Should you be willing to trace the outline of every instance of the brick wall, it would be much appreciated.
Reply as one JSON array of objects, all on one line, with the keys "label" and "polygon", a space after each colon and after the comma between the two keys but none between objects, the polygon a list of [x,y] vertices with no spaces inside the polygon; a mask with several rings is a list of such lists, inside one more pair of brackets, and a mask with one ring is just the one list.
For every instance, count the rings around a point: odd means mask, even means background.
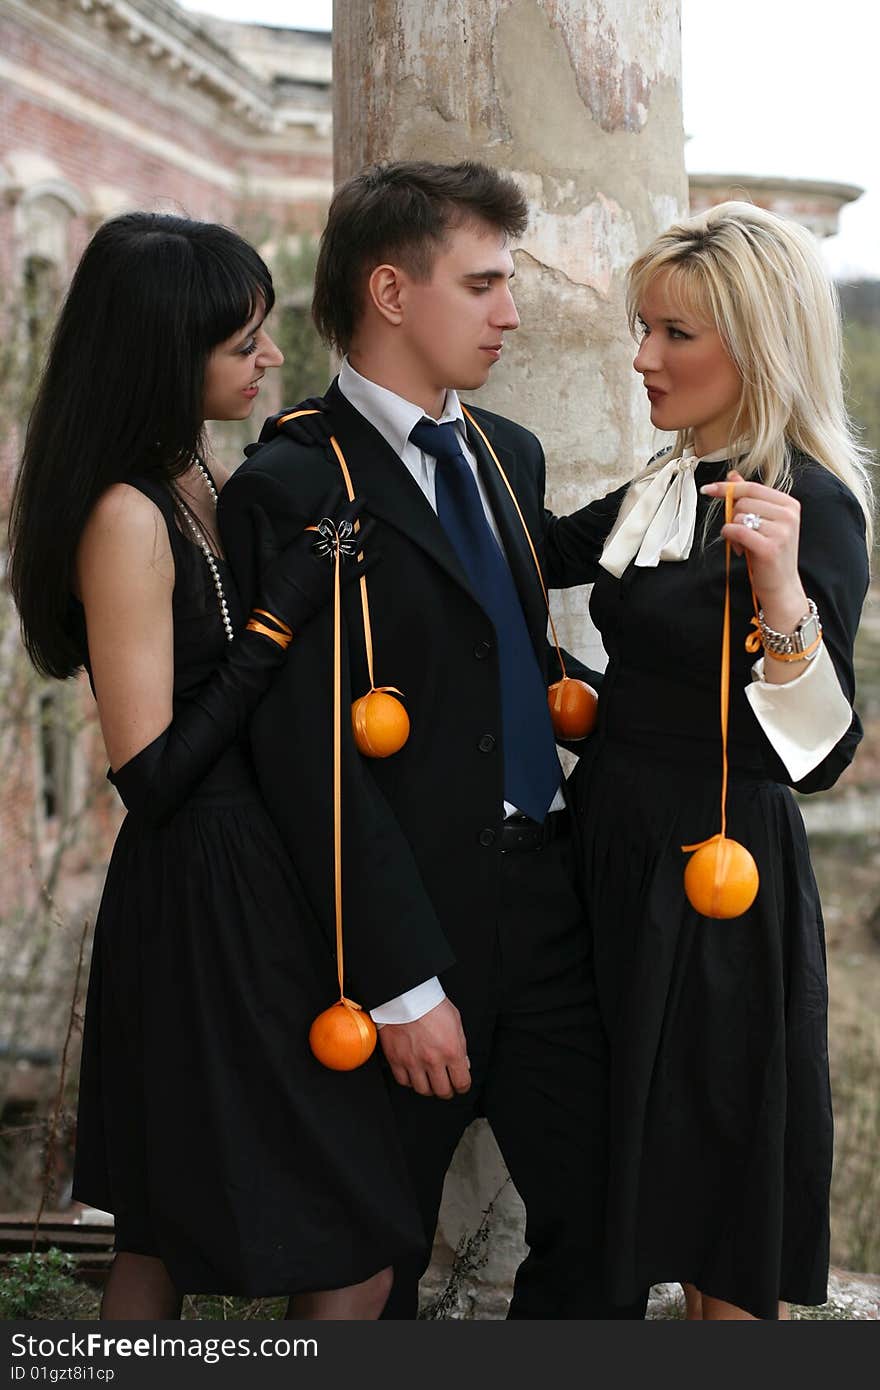
[{"label": "brick wall", "polygon": [[[282,103],[265,71],[266,36],[246,25],[251,41],[263,52],[263,76],[235,59],[234,26],[217,26],[178,9],[172,0],[94,0],[5,0],[0,18],[0,287],[0,329],[15,340],[16,299],[29,255],[51,259],[62,289],[92,231],[105,218],[127,208],[154,208],[233,225],[264,249],[279,246],[289,234],[317,234],[323,222],[332,176],[328,93],[311,77],[302,92],[318,114],[313,123],[289,96],[298,61],[296,34],[281,38],[286,84]],[[7,595],[0,595],[0,862],[0,1040],[5,1040],[15,1013],[17,1038],[54,1045],[58,1012],[53,1003],[70,971],[73,938],[94,907],[122,808],[105,779],[106,757],[87,680],[44,686],[30,675],[17,639],[17,620]],[[39,714],[48,692],[74,728],[66,802],[47,814],[45,741]],[[0,415],[0,511],[5,515],[20,446],[27,391],[14,365],[0,359],[6,380]],[[329,76],[329,46],[313,36],[301,37],[313,69],[316,48]],[[64,850],[49,905],[41,899],[60,848]],[[25,993],[29,1001],[23,1023],[18,1008]]]}]

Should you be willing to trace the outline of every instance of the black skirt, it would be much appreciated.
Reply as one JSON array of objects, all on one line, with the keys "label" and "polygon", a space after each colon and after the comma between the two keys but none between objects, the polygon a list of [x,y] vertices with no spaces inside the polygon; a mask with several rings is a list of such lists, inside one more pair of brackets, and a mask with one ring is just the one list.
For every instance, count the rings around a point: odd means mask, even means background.
[{"label": "black skirt", "polygon": [[75,1198],[116,1214],[117,1249],[159,1256],[180,1291],[268,1296],[354,1284],[422,1246],[422,1238],[377,1058],[352,1073],[332,1073],[314,1060],[307,1037],[312,1018],[338,998],[335,961],[303,898],[297,877],[259,798],[242,752],[232,748],[186,806],[158,830],[127,817],[114,848],[96,928],[85,1024],[74,1189]]},{"label": "black skirt", "polygon": [[601,1006],[612,1055],[608,1270],[612,1297],[624,1304],[653,1282],[686,1281],[761,1318],[776,1318],[779,1298],[809,1305],[825,1302],[828,1263],[832,1127],[826,1030],[827,988],[822,917],[801,816],[788,789],[762,778],[731,774],[727,834],[749,848],[759,868],[760,888],[752,908],[740,918],[713,921],[695,913],[684,895],[685,844],[701,842],[720,829],[720,766],[710,766],[683,740],[676,744],[665,732],[654,749],[608,738],[587,748],[575,778],[585,860],[584,871]]}]

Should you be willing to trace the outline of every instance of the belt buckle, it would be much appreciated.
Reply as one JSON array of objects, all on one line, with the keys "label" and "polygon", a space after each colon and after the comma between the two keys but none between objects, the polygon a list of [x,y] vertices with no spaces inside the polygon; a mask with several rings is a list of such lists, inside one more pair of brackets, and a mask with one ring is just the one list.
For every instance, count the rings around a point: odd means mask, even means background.
[{"label": "belt buckle", "polygon": [[[540,847],[544,841],[544,826],[521,812],[516,812],[505,820],[502,827],[502,853],[515,852]],[[510,842],[505,848],[504,841],[506,831]]]}]

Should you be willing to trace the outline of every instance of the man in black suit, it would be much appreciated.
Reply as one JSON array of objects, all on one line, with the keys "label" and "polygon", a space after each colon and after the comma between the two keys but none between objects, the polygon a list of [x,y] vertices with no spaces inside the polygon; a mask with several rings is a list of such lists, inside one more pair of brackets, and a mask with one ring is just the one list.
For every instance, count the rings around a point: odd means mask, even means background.
[{"label": "man in black suit", "polygon": [[[426,1228],[422,1266],[398,1270],[385,1317],[415,1317],[418,1278],[427,1265],[446,1170],[465,1126],[477,1115],[487,1116],[526,1209],[528,1254],[518,1271],[509,1317],[535,1318],[640,1316],[607,1304],[601,1278],[606,1126],[606,1050],[592,983],[589,939],[576,886],[573,839],[547,704],[547,612],[532,555],[501,470],[505,472],[541,559],[545,468],[540,442],[520,425],[472,406],[466,418],[456,392],[480,388],[501,354],[504,335],[517,327],[508,239],[525,229],[526,203],[513,181],[480,164],[399,164],[367,169],[336,191],[322,241],[313,309],[318,328],[345,358],[320,407],[375,528],[366,548],[379,558],[368,579],[376,684],[402,690],[412,726],[406,746],[384,760],[361,757],[344,720],[343,839],[346,988],[377,1020],[393,1098]],[[332,938],[332,806],[330,780],[331,636],[328,615],[296,635],[286,669],[253,718],[252,740],[259,781],[315,907]],[[280,544],[316,518],[332,486],[343,487],[338,456],[286,435],[281,416],[267,423],[261,441],[222,492],[219,524],[248,609],[256,574],[254,508],[267,513]],[[344,704],[370,688],[360,595],[351,584],[343,589]]]}]

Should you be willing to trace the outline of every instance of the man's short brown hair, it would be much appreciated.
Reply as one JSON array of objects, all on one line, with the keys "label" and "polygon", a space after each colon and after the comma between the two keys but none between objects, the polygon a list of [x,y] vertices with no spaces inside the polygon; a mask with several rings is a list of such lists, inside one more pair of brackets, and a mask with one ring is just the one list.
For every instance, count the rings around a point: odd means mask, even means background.
[{"label": "man's short brown hair", "polygon": [[388,262],[399,264],[419,281],[429,279],[437,252],[452,229],[471,221],[485,224],[509,236],[521,235],[528,218],[526,199],[512,178],[480,163],[465,161],[452,165],[417,162],[382,163],[365,168],[338,188],[331,202],[317,262],[311,315],[323,339],[343,353],[348,350],[363,306],[364,284],[375,266]]}]

